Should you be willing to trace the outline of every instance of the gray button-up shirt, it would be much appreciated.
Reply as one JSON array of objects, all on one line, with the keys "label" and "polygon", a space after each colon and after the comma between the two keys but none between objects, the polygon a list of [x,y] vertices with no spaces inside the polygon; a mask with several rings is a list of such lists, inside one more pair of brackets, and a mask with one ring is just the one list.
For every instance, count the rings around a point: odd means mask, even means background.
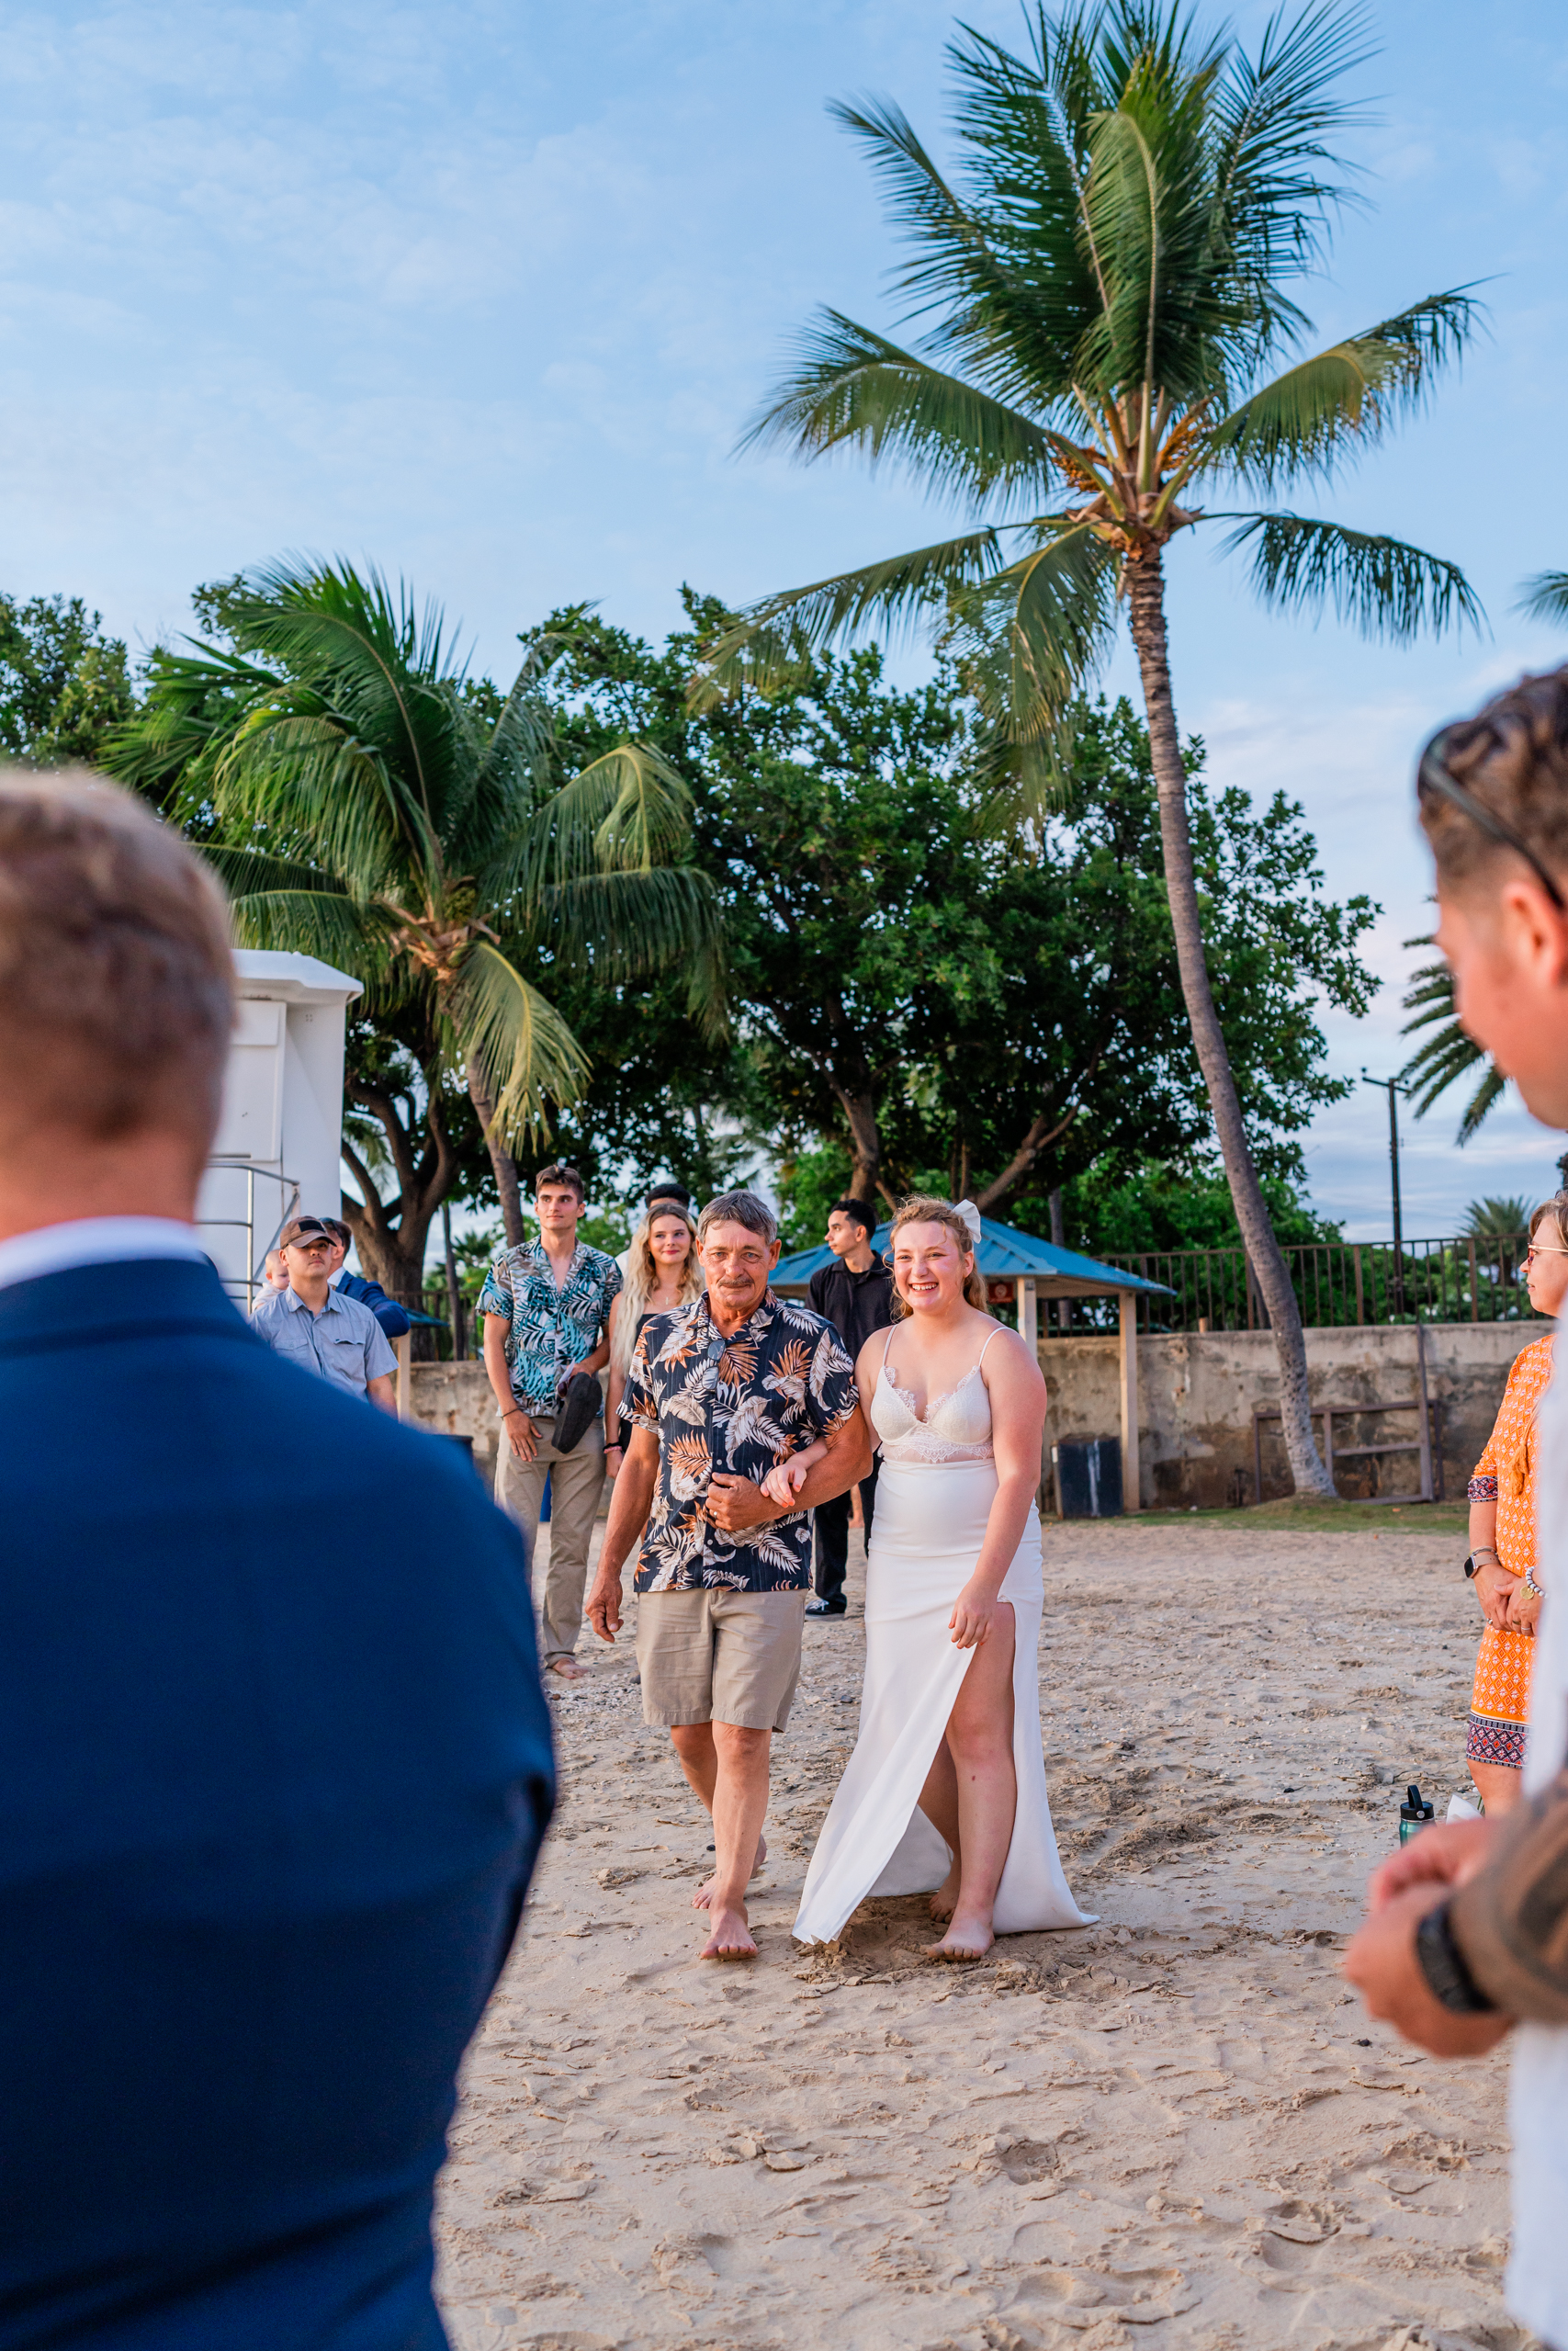
[{"label": "gray button-up shirt", "polygon": [[397,1356],[372,1312],[361,1303],[330,1288],[321,1315],[315,1315],[291,1289],[264,1296],[252,1314],[252,1327],[277,1353],[355,1396],[366,1396],[369,1381],[397,1370]]}]

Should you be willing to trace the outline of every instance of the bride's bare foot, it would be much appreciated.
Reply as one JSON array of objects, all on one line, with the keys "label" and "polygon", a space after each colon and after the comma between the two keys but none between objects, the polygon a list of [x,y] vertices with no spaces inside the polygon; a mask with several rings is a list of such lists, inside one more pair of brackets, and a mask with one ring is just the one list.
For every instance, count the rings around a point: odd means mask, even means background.
[{"label": "bride's bare foot", "polygon": [[[692,1907],[697,1911],[710,1908],[712,1890],[716,1879],[711,1876],[699,1886],[692,1899]],[[760,1837],[750,1879],[755,1880],[764,1865],[767,1856],[766,1839]]]},{"label": "bride's bare foot", "polygon": [[930,1897],[930,1912],[933,1921],[939,1924],[946,1924],[953,1916],[957,1905],[961,1882],[960,1862],[955,1859],[947,1879]]},{"label": "bride's bare foot", "polygon": [[717,1912],[713,1917],[708,1939],[699,1958],[728,1961],[750,1961],[758,1956],[758,1948],[750,1933],[744,1907]]},{"label": "bride's bare foot", "polygon": [[985,1956],[993,1945],[995,1938],[988,1917],[980,1915],[956,1916],[941,1941],[923,1948],[922,1956],[932,1961],[958,1963],[976,1961]]}]

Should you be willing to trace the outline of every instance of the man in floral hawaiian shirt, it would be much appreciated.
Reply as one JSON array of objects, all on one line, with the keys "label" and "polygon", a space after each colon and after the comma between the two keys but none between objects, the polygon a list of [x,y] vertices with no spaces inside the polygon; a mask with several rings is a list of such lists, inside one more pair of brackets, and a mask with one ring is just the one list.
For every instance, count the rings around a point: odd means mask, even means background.
[{"label": "man in floral hawaiian shirt", "polygon": [[[628,1378],[633,1430],[615,1487],[588,1617],[600,1637],[611,1642],[621,1625],[622,1565],[639,1536],[637,1645],[646,1721],[667,1726],[687,1779],[714,1818],[716,1871],[694,1902],[710,1914],[704,1957],[740,1960],[757,1955],[747,1920],[744,1888],[762,1859],[772,1735],[785,1728],[798,1675],[805,1607],[811,1587],[811,1507],[848,1490],[870,1469],[871,1445],[849,1357],[829,1322],[772,1294],[767,1279],[779,1256],[775,1220],[764,1203],[747,1192],[711,1201],[699,1218],[697,1239],[707,1292],[690,1305],[646,1323]],[[776,1506],[760,1482],[775,1464],[821,1441],[828,1452],[810,1467],[791,1509]]]},{"label": "man in floral hawaiian shirt", "polygon": [[576,1168],[553,1164],[537,1171],[534,1203],[540,1227],[538,1243],[503,1250],[492,1263],[479,1297],[484,1356],[502,1425],[497,1464],[496,1500],[520,1525],[532,1561],[547,1475],[551,1481],[550,1556],[541,1610],[545,1667],[566,1680],[581,1677],[573,1654],[581,1629],[590,1544],[605,1474],[603,1419],[597,1418],[569,1452],[557,1452],[549,1431],[561,1391],[575,1373],[596,1373],[607,1359],[609,1306],[624,1280],[613,1258],[579,1241],[576,1231],[585,1205],[583,1182]]}]

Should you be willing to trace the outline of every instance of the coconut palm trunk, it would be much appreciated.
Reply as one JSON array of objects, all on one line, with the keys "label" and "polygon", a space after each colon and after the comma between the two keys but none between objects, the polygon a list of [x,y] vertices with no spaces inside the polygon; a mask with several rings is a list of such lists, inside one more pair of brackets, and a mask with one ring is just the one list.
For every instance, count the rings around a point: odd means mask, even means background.
[{"label": "coconut palm trunk", "polygon": [[466,1074],[469,1095],[479,1119],[494,1172],[507,1247],[520,1247],[525,1238],[517,1163],[502,1140],[495,1093],[476,1057],[468,1059]]},{"label": "coconut palm trunk", "polygon": [[1284,1441],[1296,1492],[1333,1498],[1334,1486],[1314,1439],[1303,1332],[1298,1304],[1261,1190],[1211,987],[1202,937],[1187,808],[1185,770],[1180,752],[1168,664],[1162,564],[1157,550],[1127,566],[1130,631],[1140,668],[1159,809],[1163,860],[1180,979],[1195,1048],[1212,1110],[1237,1223],[1269,1316],[1278,1358]]}]

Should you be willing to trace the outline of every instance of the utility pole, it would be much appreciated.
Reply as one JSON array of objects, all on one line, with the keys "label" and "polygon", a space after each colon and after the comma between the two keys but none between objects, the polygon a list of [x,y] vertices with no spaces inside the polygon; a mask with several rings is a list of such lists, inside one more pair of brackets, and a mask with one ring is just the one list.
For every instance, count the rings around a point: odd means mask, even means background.
[{"label": "utility pole", "polygon": [[1379,1079],[1371,1077],[1363,1069],[1361,1081],[1387,1090],[1389,1114],[1389,1142],[1393,1218],[1394,1311],[1402,1317],[1404,1310],[1401,1194],[1399,1174],[1399,1144],[1397,1120],[1397,1098],[1400,1088],[1397,1079]]}]

